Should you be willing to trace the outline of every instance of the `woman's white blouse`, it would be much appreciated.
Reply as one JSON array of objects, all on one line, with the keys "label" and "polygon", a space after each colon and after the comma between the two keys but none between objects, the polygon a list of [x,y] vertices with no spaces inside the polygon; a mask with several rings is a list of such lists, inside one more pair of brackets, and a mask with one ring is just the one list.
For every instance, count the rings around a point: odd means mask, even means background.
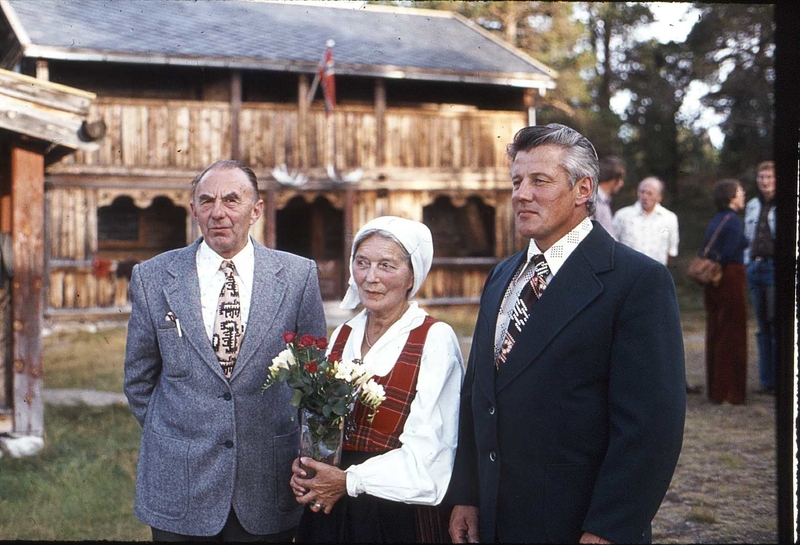
[{"label": "woman's white blouse", "polygon": [[[429,329],[420,364],[416,394],[411,404],[409,414],[399,439],[400,447],[346,469],[347,492],[351,497],[365,493],[384,499],[412,504],[435,505],[441,502],[447,490],[451,476],[457,444],[459,401],[463,372],[462,356],[456,335],[448,324],[439,321]],[[390,372],[402,351],[411,330],[422,324],[427,313],[411,301],[410,308],[373,345],[365,357],[360,356],[367,311],[363,311],[348,322],[352,330],[343,350],[342,360],[362,359],[367,367],[367,372],[377,376],[385,376]],[[333,332],[330,347],[334,345],[342,326]]]}]

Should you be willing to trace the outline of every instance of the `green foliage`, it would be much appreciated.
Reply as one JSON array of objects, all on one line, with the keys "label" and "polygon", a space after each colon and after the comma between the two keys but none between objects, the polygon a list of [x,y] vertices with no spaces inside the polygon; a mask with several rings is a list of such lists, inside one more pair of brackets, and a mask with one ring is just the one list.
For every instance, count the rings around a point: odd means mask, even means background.
[{"label": "green foliage", "polygon": [[774,5],[732,4],[703,5],[701,18],[687,37],[686,45],[695,57],[692,66],[692,76],[716,87],[702,102],[724,116],[721,126],[725,139],[720,155],[720,176],[742,177],[760,161],[772,158],[773,143],[774,63],[775,42],[773,17]]}]

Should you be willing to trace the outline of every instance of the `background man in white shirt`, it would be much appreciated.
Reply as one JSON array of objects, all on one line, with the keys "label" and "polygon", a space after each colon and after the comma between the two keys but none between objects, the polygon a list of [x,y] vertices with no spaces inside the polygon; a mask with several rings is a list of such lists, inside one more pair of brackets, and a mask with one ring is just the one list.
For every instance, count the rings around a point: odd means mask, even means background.
[{"label": "background man in white shirt", "polygon": [[678,256],[679,235],[678,218],[674,213],[661,206],[664,185],[662,181],[655,177],[648,177],[639,182],[637,203],[621,209],[614,215],[613,222],[618,241],[660,262],[665,266],[669,264],[669,259]]}]

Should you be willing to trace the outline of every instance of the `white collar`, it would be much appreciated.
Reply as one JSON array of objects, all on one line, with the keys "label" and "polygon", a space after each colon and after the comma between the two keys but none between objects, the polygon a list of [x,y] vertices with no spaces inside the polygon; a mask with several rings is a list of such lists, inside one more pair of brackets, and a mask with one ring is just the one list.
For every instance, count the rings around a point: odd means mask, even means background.
[{"label": "white collar", "polygon": [[638,214],[643,216],[648,217],[656,215],[661,215],[664,209],[660,204],[661,203],[656,203],[653,209],[649,214],[645,212],[639,201],[634,204],[635,209]]},{"label": "white collar", "polygon": [[[555,275],[578,245],[591,231],[593,227],[592,223],[588,218],[584,218],[577,226],[551,246],[548,250],[543,253],[549,267],[551,275]],[[528,246],[527,255],[528,263],[534,256],[542,253],[532,238]]]},{"label": "white collar", "polygon": [[[250,237],[248,237],[247,245],[234,256],[228,260],[233,262],[238,276],[248,287],[252,285],[254,273],[254,265],[255,259],[254,252],[255,248]],[[200,244],[197,251],[196,260],[199,276],[206,275],[213,276],[219,270],[222,263],[226,259],[218,254],[203,240]]]}]

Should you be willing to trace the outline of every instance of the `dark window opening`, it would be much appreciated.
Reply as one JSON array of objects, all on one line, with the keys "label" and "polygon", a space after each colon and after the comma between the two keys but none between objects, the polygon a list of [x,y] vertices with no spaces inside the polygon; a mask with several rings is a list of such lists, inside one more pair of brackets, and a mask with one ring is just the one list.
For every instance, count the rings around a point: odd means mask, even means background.
[{"label": "dark window opening", "polygon": [[456,257],[493,257],[495,244],[495,208],[485,205],[479,197],[469,197],[463,207],[455,207],[449,197],[440,196],[430,205],[423,208],[423,221],[431,230],[433,237],[435,258]]},{"label": "dark window opening", "polygon": [[98,257],[116,260],[126,260],[130,259],[143,260],[168,250],[186,246],[186,221],[187,213],[185,209],[174,205],[170,199],[165,197],[156,197],[147,209],[139,209],[130,197],[122,196],[117,198],[108,206],[100,207],[97,212],[98,226]]},{"label": "dark window opening", "polygon": [[328,200],[323,197],[318,197],[310,204],[305,202],[302,197],[295,197],[289,201],[285,207],[276,213],[276,245],[277,249],[312,259],[317,262],[322,298],[328,300],[337,299],[343,296],[344,272],[348,270],[344,255],[344,213],[334,208]]}]

